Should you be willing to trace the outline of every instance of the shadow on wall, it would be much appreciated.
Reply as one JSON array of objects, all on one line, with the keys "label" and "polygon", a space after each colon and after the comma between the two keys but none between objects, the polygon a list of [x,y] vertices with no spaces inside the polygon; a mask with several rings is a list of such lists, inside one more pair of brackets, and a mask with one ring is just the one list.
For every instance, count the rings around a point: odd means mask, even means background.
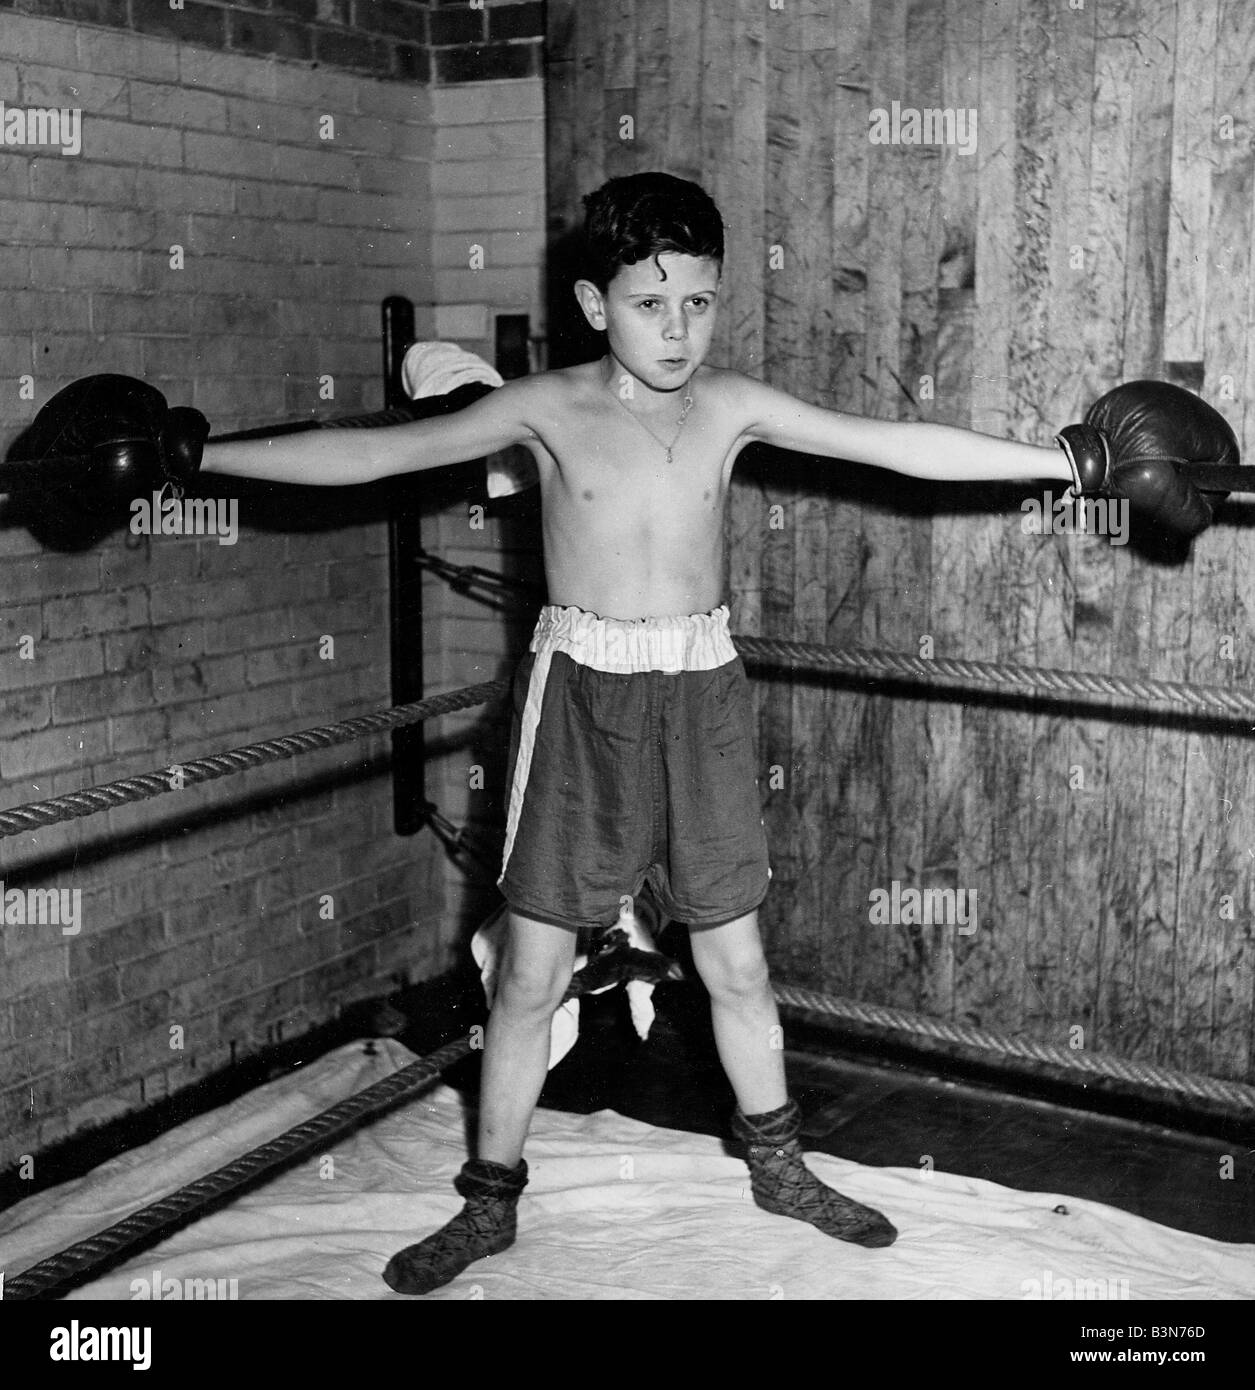
[{"label": "shadow on wall", "polygon": [[604,336],[589,326],[575,298],[573,287],[576,280],[583,277],[585,269],[582,231],[569,229],[551,236],[546,255],[546,317],[548,337],[547,366],[551,369],[566,367],[600,358],[605,351]]}]

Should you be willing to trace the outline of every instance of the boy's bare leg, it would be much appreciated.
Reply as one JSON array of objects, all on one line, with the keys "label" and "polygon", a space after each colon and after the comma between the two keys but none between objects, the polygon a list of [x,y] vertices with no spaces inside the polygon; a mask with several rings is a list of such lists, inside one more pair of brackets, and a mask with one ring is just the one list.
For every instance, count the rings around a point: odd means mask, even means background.
[{"label": "boy's bare leg", "polygon": [[690,939],[695,965],[710,995],[712,1022],[718,1052],[742,1112],[750,1115],[773,1110],[787,1103],[782,1031],[758,928],[757,911],[720,927],[692,933]]},{"label": "boy's bare leg", "polygon": [[755,1201],[768,1211],[806,1221],[833,1237],[865,1246],[886,1246],[896,1239],[896,1230],[881,1213],[847,1198],[827,1186],[804,1165],[799,1139],[800,1111],[787,1095],[783,1055],[783,1038],[754,911],[721,927],[693,933],[690,938],[696,967],[710,994],[716,1047],[739,1104],[732,1129],[746,1144]]},{"label": "boy's bare leg", "polygon": [[547,1073],[552,1018],[571,979],[575,956],[576,934],[511,912],[495,998],[487,1027],[481,1077],[477,1157],[512,1167],[519,1162],[534,1110]]},{"label": "boy's bare leg", "polygon": [[394,1255],[382,1276],[391,1287],[406,1294],[424,1294],[450,1281],[473,1262],[508,1248],[515,1240],[517,1203],[528,1177],[521,1152],[547,1071],[552,1017],[571,978],[576,942],[575,934],[511,913],[485,1041],[481,1081],[478,1156],[465,1164],[454,1185],[466,1200],[462,1211],[436,1233]]}]

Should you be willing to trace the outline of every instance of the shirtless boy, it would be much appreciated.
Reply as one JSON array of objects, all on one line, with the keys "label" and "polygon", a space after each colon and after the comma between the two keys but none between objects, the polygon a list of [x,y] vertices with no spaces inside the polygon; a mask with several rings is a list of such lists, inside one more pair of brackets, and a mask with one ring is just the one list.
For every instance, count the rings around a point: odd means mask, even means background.
[{"label": "shirtless boy", "polygon": [[1052,480],[1089,493],[1107,482],[1110,462],[1089,435],[1047,449],[936,424],[875,421],[813,406],[748,376],[706,366],[720,295],[724,242],[720,213],[699,186],[658,172],[612,180],[586,199],[589,272],[574,289],[589,324],[607,335],[601,360],[513,381],[457,413],[386,429],[308,433],[205,447],[204,470],[301,484],[348,484],[475,460],[517,444],[531,451],[539,469],[548,600],[517,676],[503,891],[510,910],[508,938],[484,1049],[477,1152],[454,1182],[466,1205],[444,1228],[393,1257],[383,1275],[393,1289],[416,1295],[440,1287],[473,1261],[505,1250],[515,1239],[517,1202],[528,1177],[522,1149],[547,1069],[550,1020],[570,979],[578,928],[614,925],[622,902],[649,880],[666,912],[691,928],[694,961],[710,996],[715,1040],[738,1103],[732,1129],[745,1144],[757,1204],[862,1246],[887,1246],[897,1237],[888,1219],[826,1187],[802,1162],[798,1109],[787,1094],[782,1050],[772,1044],[778,1021],[756,918],[769,878],[743,667],[731,643],[723,598],[725,505],[736,455],[753,440],[813,456],[858,461],[933,480]]}]

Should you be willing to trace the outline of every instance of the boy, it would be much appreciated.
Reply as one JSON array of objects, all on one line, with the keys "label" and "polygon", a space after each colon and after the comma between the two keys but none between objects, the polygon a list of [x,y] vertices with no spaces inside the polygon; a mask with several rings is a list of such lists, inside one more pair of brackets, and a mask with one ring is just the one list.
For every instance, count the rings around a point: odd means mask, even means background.
[{"label": "boy", "polygon": [[515,1239],[517,1201],[528,1177],[521,1151],[546,1072],[551,1018],[569,981],[579,927],[610,926],[647,877],[668,914],[689,924],[696,966],[710,994],[715,1040],[738,1102],[733,1130],[746,1143],[756,1203],[863,1246],[888,1246],[897,1232],[882,1215],[827,1188],[801,1161],[798,1108],[787,1096],[782,1051],[771,1045],[778,1019],[756,921],[769,879],[743,668],[730,641],[723,598],[725,502],[736,454],[754,439],[807,454],[861,461],[925,478],[1082,481],[1068,454],[943,426],[862,419],[812,406],[739,373],[706,367],[723,272],[723,226],[715,205],[697,185],[657,172],[612,180],[585,199],[589,273],[574,289],[589,324],[607,334],[602,360],[510,382],[459,413],[380,430],[316,433],[205,447],[205,470],[308,484],[346,484],[476,459],[520,443],[534,455],[540,479],[548,600],[516,679],[503,890],[510,910],[508,939],[485,1043],[477,1154],[454,1183],[466,1205],[441,1231],[394,1256],[383,1275],[394,1290],[417,1295],[441,1286],[477,1259],[505,1250]]}]

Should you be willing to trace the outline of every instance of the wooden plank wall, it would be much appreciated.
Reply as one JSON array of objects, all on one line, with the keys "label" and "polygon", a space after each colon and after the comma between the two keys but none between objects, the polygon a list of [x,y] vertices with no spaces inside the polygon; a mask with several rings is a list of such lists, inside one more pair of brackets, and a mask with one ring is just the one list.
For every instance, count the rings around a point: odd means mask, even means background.
[{"label": "wooden plank wall", "polygon": [[[1255,213],[1255,6],[1220,0],[548,0],[549,224],[555,236],[579,225],[580,196],[611,175],[656,167],[704,182],[722,208],[730,236],[715,362],[740,366],[813,401],[888,418],[935,420],[1043,443],[1118,380],[1155,375],[1197,389],[1229,418],[1249,454],[1255,444],[1252,242]],[[1254,740],[1181,726],[793,680],[786,673],[757,681],[761,768],[781,770],[766,802],[776,880],[762,919],[776,973],[831,992],[1215,1075],[1250,1079],[1255,1058]],[[1251,509],[1232,504],[1183,562],[1094,536],[1024,536],[1015,489],[935,486],[760,450],[744,456],[729,513],[730,587],[737,631],[1082,669],[1248,686],[1253,675]],[[868,894],[893,883],[977,892],[978,928],[870,924]],[[869,113],[897,101],[904,107],[976,110],[978,149],[869,142]]]}]

